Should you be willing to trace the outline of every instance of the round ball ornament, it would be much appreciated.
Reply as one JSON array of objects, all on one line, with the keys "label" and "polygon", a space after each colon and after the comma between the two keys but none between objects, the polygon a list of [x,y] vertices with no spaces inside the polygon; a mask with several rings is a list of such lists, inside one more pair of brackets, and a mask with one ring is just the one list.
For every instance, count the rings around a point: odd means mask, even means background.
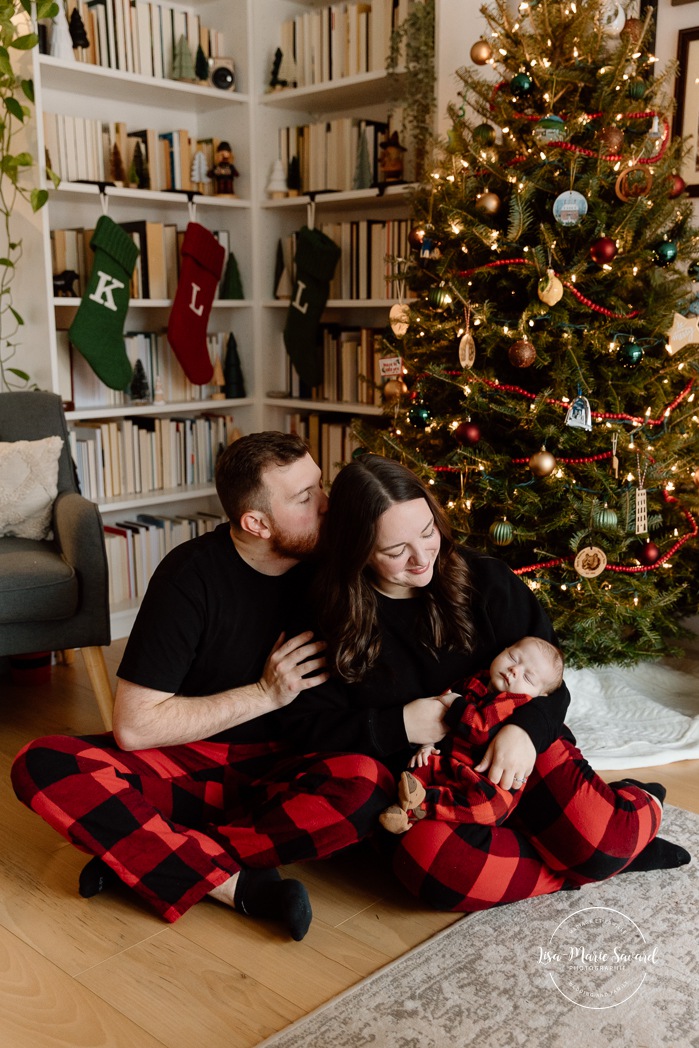
[{"label": "round ball ornament", "polygon": [[689,264],[687,271],[688,277],[694,282],[699,282],[699,261],[695,260]]},{"label": "round ball ornament", "polygon": [[408,387],[402,379],[389,379],[385,384],[382,391],[384,402],[391,404],[395,403],[403,396],[408,393]]},{"label": "round ball ornament", "polygon": [[673,241],[662,241],[654,247],[654,254],[656,263],[660,266],[665,266],[670,264],[675,261],[678,253],[678,247]]},{"label": "round ball ornament", "polygon": [[476,210],[485,215],[492,216],[497,214],[502,204],[501,198],[495,193],[487,191],[477,196],[475,204]]},{"label": "round ball ornament", "polygon": [[621,4],[612,0],[605,0],[600,11],[602,22],[602,30],[605,35],[614,37],[620,34],[625,25],[626,19],[625,13]]},{"label": "round ball ornament", "polygon": [[633,100],[638,101],[642,100],[645,96],[648,86],[645,80],[641,77],[633,77],[628,82],[626,90],[629,97]]},{"label": "round ball ornament", "polygon": [[477,145],[483,147],[488,147],[494,145],[496,138],[496,129],[490,124],[485,122],[478,125],[473,129],[472,136],[473,142]]},{"label": "round ball ornament", "polygon": [[526,339],[520,339],[511,345],[508,351],[508,357],[510,362],[514,367],[521,368],[525,368],[531,366],[536,358],[536,350],[532,342]]},{"label": "round ball ornament", "polygon": [[570,226],[577,225],[588,212],[588,202],[582,194],[574,190],[569,190],[556,197],[553,204],[553,215],[557,222],[564,226]]},{"label": "round ball ornament", "polygon": [[425,229],[421,227],[412,227],[408,234],[408,240],[410,247],[417,252],[421,246],[426,233]]},{"label": "round ball ornament", "polygon": [[493,522],[489,530],[489,536],[492,542],[498,546],[507,546],[513,541],[514,531],[512,524],[505,519]]},{"label": "round ball ornament", "polygon": [[475,42],[470,51],[470,57],[473,63],[479,65],[484,65],[489,62],[493,55],[493,49],[488,41],[482,39]]},{"label": "round ball ornament", "polygon": [[647,540],[644,544],[638,555],[639,562],[644,565],[649,567],[655,564],[658,560],[661,554],[659,549],[653,541]]},{"label": "round ball ornament", "polygon": [[614,126],[609,126],[601,129],[597,134],[597,139],[603,149],[613,154],[617,154],[623,145],[624,139],[624,133],[622,129]]},{"label": "round ball ornament", "polygon": [[618,520],[617,513],[605,504],[603,507],[598,507],[594,517],[596,525],[603,530],[612,530],[617,526]]},{"label": "round ball ornament", "polygon": [[598,547],[589,546],[580,550],[576,556],[574,562],[574,568],[579,575],[584,578],[595,578],[603,572],[607,564],[607,558],[605,552]]},{"label": "round ball ornament", "polygon": [[537,290],[538,297],[544,303],[549,306],[554,306],[561,300],[564,290],[562,283],[555,273],[553,269],[548,269],[546,275],[539,280]]},{"label": "round ball ornament", "polygon": [[609,264],[617,254],[617,243],[610,237],[602,237],[597,240],[591,245],[589,250],[590,256],[595,263],[599,265]]},{"label": "round ball ornament", "polygon": [[552,114],[541,118],[536,124],[532,132],[532,136],[538,145],[542,146],[550,142],[566,140],[567,131],[565,122],[561,117]]},{"label": "round ball ornament", "polygon": [[627,19],[620,33],[620,38],[626,42],[631,43],[638,43],[642,37],[643,31],[643,20],[632,17]]},{"label": "round ball ornament", "polygon": [[621,363],[624,368],[634,368],[640,363],[644,355],[643,347],[632,339],[620,344],[619,351],[619,356]]},{"label": "round ball ornament", "polygon": [[674,199],[680,196],[687,188],[686,183],[682,177],[677,173],[673,173],[670,177],[670,188],[668,195],[670,199]]},{"label": "round ball ornament", "polygon": [[481,437],[480,429],[477,424],[469,420],[459,424],[453,432],[454,437],[459,443],[474,446],[480,441]]},{"label": "round ball ornament", "polygon": [[526,97],[531,91],[533,84],[532,78],[525,73],[521,72],[514,75],[510,82],[510,91],[514,97],[520,99]]},{"label": "round ball ornament", "polygon": [[442,310],[451,303],[451,296],[446,286],[434,286],[429,289],[428,296],[428,301],[431,306],[438,310]]},{"label": "round ball ornament", "polygon": [[408,412],[408,420],[416,428],[421,429],[425,429],[427,425],[431,422],[432,418],[430,410],[425,404],[418,402],[411,407]]},{"label": "round ball ornament", "polygon": [[543,447],[540,451],[531,456],[529,463],[529,467],[535,476],[542,478],[549,476],[554,470],[556,466],[556,460],[554,456]]}]

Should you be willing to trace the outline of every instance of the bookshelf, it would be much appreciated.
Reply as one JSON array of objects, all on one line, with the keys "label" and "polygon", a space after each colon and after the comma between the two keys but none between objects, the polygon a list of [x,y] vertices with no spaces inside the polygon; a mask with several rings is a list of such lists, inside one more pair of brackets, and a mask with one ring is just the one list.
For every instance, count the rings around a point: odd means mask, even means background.
[{"label": "bookshelf", "polygon": [[[184,128],[192,140],[230,140],[238,171],[234,198],[115,185],[105,187],[64,179],[56,189],[43,175],[50,197],[46,209],[22,219],[25,250],[35,263],[17,284],[30,337],[22,347],[22,363],[39,386],[58,392],[75,406],[66,413],[71,430],[121,424],[124,416],[154,433],[221,415],[241,432],[301,425],[314,432],[320,454],[337,455],[339,434],[355,416],[380,416],[380,405],[346,397],[340,402],[292,393],[282,334],[289,302],[275,298],[274,276],[277,244],[307,223],[312,202],[316,225],[397,221],[407,215],[408,185],[325,192],[321,184],[313,194],[269,200],[265,190],[273,162],[279,157],[280,129],[354,117],[385,123],[390,102],[389,81],[382,68],[369,68],[337,78],[271,92],[268,88],[276,48],[282,44],[282,25],[329,7],[312,0],[197,0],[180,4],[161,0],[159,8],[192,13],[214,31],[218,57],[232,57],[235,69],[234,91],[144,74],[133,68],[114,68],[35,53],[28,56],[35,85],[37,117],[30,146],[37,156],[44,156],[46,141],[44,114],[126,125],[127,130],[151,129],[157,134]],[[52,278],[51,234],[57,230],[92,229],[103,210],[116,222],[157,222],[184,230],[191,217],[212,230],[225,231],[239,267],[245,296],[243,300],[214,300],[208,332],[234,333],[245,379],[246,397],[217,401],[206,388],[163,404],[132,405],[84,394],[76,398],[66,332],[81,301],[77,295],[55,297]],[[142,515],[184,517],[218,512],[213,484],[185,480],[182,484],[96,497],[107,526],[116,531],[122,522]],[[389,289],[384,297],[353,298],[336,294],[329,301],[322,321],[342,329],[381,329],[387,322],[388,310],[396,297]],[[124,331],[154,335],[166,327],[171,297],[132,297]],[[128,634],[138,604],[138,595],[124,601],[123,594],[113,604],[112,627],[115,638]],[[334,444],[322,446],[322,430],[333,430]],[[328,480],[332,463],[325,463]]]}]

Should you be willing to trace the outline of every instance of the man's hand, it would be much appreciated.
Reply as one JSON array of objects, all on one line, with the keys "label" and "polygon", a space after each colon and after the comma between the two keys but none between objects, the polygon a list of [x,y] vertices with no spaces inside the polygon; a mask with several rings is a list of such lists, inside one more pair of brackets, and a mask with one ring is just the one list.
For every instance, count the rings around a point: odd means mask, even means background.
[{"label": "man's hand", "polygon": [[[277,707],[282,707],[291,703],[300,692],[324,682],[330,677],[328,672],[314,673],[326,664],[324,657],[313,658],[326,648],[325,642],[319,641],[311,642],[313,637],[312,631],[307,631],[288,640],[282,632],[267,659],[259,685],[267,698]],[[315,674],[309,678],[305,676],[310,673]]]},{"label": "man's hand", "polygon": [[431,745],[424,745],[412,756],[409,762],[409,767],[411,768],[427,766],[432,755],[439,755],[440,751],[435,747]]},{"label": "man's hand", "polygon": [[430,745],[440,741],[447,734],[447,725],[443,722],[447,710],[439,697],[417,698],[403,707],[404,724],[409,742],[421,745]]},{"label": "man's hand", "polygon": [[515,725],[504,725],[489,744],[483,758],[474,770],[478,772],[487,772],[490,781],[506,790],[519,789],[524,785],[533,768],[537,756],[535,748],[527,733],[521,728]]}]

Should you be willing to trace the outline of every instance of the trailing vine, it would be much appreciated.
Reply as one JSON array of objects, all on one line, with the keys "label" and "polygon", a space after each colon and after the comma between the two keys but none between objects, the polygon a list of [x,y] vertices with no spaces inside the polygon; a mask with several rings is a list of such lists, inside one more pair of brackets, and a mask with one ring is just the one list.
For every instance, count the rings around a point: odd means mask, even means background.
[{"label": "trailing vine", "polygon": [[415,180],[420,181],[423,177],[429,144],[433,136],[433,125],[436,102],[435,18],[435,0],[414,0],[405,19],[392,33],[386,71],[394,81],[399,104],[404,107],[403,130],[412,142],[415,154]]}]

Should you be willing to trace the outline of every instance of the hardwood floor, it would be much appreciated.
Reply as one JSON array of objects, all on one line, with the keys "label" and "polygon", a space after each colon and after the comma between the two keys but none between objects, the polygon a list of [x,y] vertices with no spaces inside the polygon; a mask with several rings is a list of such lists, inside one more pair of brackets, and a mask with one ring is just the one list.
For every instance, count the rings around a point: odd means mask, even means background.
[{"label": "hardwood floor", "polygon": [[[166,925],[125,889],[86,901],[77,896],[77,876],[86,858],[17,801],[9,785],[9,769],[15,753],[29,739],[54,732],[89,733],[103,730],[80,654],[71,665],[53,667],[51,684],[37,688],[20,687],[0,678],[0,975],[0,1044],[13,1048],[249,1048],[453,922],[458,916],[426,911],[387,876],[369,851],[305,866],[297,871],[310,891],[314,910],[313,925],[302,944],[283,939],[274,925],[247,919],[209,901],[192,908],[176,925]],[[668,802],[699,812],[699,760],[623,773],[641,779],[660,779],[668,788]],[[109,670],[114,675],[124,644],[118,640],[106,653]],[[605,779],[619,778],[619,773],[604,772]]]}]

